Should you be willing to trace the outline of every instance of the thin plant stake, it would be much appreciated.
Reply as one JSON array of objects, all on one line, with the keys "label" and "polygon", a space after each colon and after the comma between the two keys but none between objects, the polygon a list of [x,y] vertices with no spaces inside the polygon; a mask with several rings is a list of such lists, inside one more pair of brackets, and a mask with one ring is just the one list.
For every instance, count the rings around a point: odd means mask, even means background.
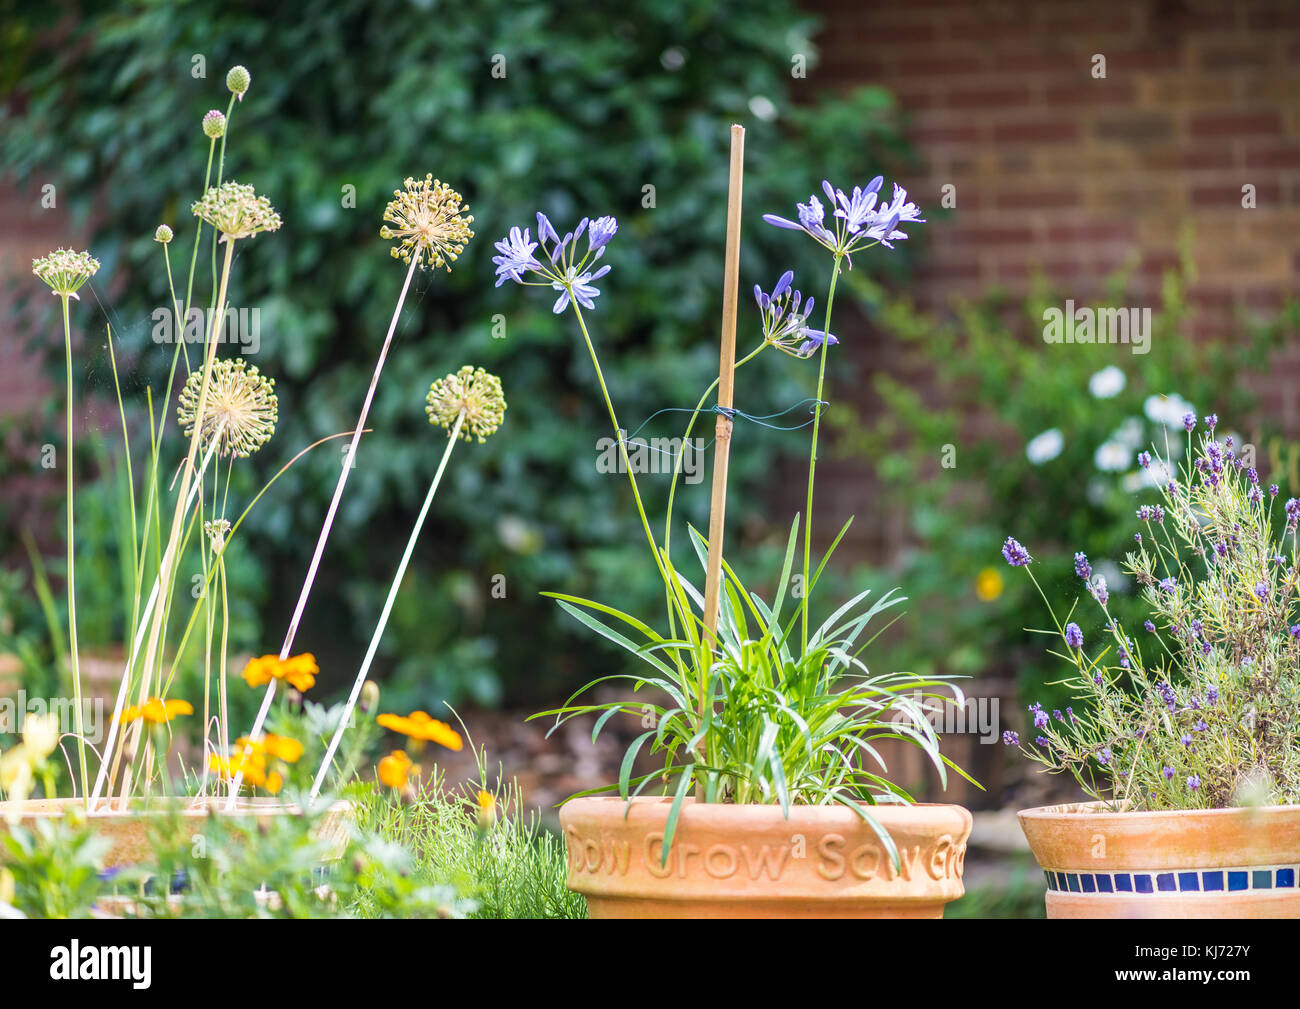
[{"label": "thin plant stake", "polygon": [[[280,653],[281,661],[287,659],[291,650],[348,477],[356,456],[356,451],[409,288],[412,277],[421,259],[417,256],[412,258],[355,427],[347,454],[319,535]],[[271,678],[248,738],[243,759],[233,781],[226,806],[227,811],[233,809],[243,780],[243,765],[254,744],[259,740],[276,691],[277,679]]]},{"label": "thin plant stake", "polygon": [[310,791],[309,801],[315,802],[349,722],[376,653],[418,539],[452,452],[459,437],[466,413],[463,409],[457,416],[439,465],[410,535],[403,555],[390,587],[383,609],[337,725]]},{"label": "thin plant stake", "polygon": [[[703,617],[707,643],[711,647],[715,644],[722,568],[729,455],[733,424],[729,415],[734,399],[734,382],[744,149],[745,128],[737,124],[731,127],[731,142],[720,359],[718,389],[719,413],[717,417]],[[704,684],[701,684],[701,704],[704,705]]]}]

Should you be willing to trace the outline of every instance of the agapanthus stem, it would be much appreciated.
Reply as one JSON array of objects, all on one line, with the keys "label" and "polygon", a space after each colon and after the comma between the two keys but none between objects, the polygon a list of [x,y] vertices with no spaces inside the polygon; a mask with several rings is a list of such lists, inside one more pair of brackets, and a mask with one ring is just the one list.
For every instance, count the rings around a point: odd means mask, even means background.
[{"label": "agapanthus stem", "polygon": [[827,351],[830,343],[830,326],[834,297],[843,254],[837,254],[834,260],[833,273],[829,286],[823,331],[826,335],[822,338],[816,397],[808,473],[803,560],[802,585],[803,600],[802,615],[802,644],[806,651],[809,635],[810,579],[815,465],[816,466],[825,379]]},{"label": "agapanthus stem", "polygon": [[628,476],[643,529],[651,549],[658,569],[666,585],[671,583],[649,524],[634,471],[627,453],[623,430],[620,425],[608,390],[594,345],[588,331],[580,308],[575,300],[571,300],[572,305],[594,368],[603,399],[609,415],[619,447],[621,460]]},{"label": "agapanthus stem", "polygon": [[314,801],[318,795],[349,722],[376,653],[418,539],[452,452],[458,439],[466,415],[462,409],[450,432],[448,442],[407,542],[405,550],[391,584],[383,609],[337,725],[310,791],[309,801]]},{"label": "agapanthus stem", "polygon": [[[382,371],[419,258],[412,257],[353,433],[349,448],[319,535],[280,653],[281,660],[287,659],[292,648],[301,619],[352,467],[355,461],[357,449]],[[248,738],[251,746],[258,741],[275,694],[277,681],[273,678],[268,685]],[[243,778],[242,770],[236,773],[226,808],[233,809]]]},{"label": "agapanthus stem", "polygon": [[81,793],[84,799],[89,780],[87,764],[83,720],[75,594],[75,568],[73,442],[73,384],[69,302],[69,295],[61,296],[65,349],[66,379],[66,437],[64,463],[66,475],[66,494],[67,498],[66,521],[67,559],[66,584],[68,604],[69,639],[72,683],[74,695],[74,724],[77,737],[79,770],[81,777]]}]

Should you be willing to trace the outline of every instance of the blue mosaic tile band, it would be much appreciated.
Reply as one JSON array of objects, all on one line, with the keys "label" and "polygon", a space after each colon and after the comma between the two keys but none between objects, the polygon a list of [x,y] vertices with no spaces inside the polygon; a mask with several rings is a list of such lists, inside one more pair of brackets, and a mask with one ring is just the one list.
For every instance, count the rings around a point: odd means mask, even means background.
[{"label": "blue mosaic tile band", "polygon": [[1297,890],[1297,881],[1300,877],[1300,865],[1196,870],[1135,870],[1109,873],[1044,870],[1049,891],[1085,894],[1134,894],[1203,893],[1216,894],[1255,890]]}]

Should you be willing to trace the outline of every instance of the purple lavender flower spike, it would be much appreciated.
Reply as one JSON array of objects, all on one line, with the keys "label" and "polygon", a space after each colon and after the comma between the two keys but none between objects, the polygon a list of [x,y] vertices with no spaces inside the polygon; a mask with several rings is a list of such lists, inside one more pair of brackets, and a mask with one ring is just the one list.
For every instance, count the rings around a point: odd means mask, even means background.
[{"label": "purple lavender flower spike", "polygon": [[1008,537],[1003,546],[1002,553],[1009,566],[1026,566],[1031,563],[1032,559],[1027,550],[1014,538]]}]

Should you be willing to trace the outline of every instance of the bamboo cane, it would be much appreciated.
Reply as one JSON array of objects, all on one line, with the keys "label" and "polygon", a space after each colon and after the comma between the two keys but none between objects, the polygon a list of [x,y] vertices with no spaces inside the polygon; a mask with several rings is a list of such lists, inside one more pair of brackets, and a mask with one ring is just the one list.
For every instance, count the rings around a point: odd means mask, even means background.
[{"label": "bamboo cane", "polygon": [[744,127],[733,124],[731,132],[730,173],[729,180],[718,396],[719,413],[717,417],[705,587],[704,625],[709,646],[716,644],[716,631],[719,611],[729,457],[733,424],[729,412],[733,406],[736,328],[737,317],[744,147]]}]

